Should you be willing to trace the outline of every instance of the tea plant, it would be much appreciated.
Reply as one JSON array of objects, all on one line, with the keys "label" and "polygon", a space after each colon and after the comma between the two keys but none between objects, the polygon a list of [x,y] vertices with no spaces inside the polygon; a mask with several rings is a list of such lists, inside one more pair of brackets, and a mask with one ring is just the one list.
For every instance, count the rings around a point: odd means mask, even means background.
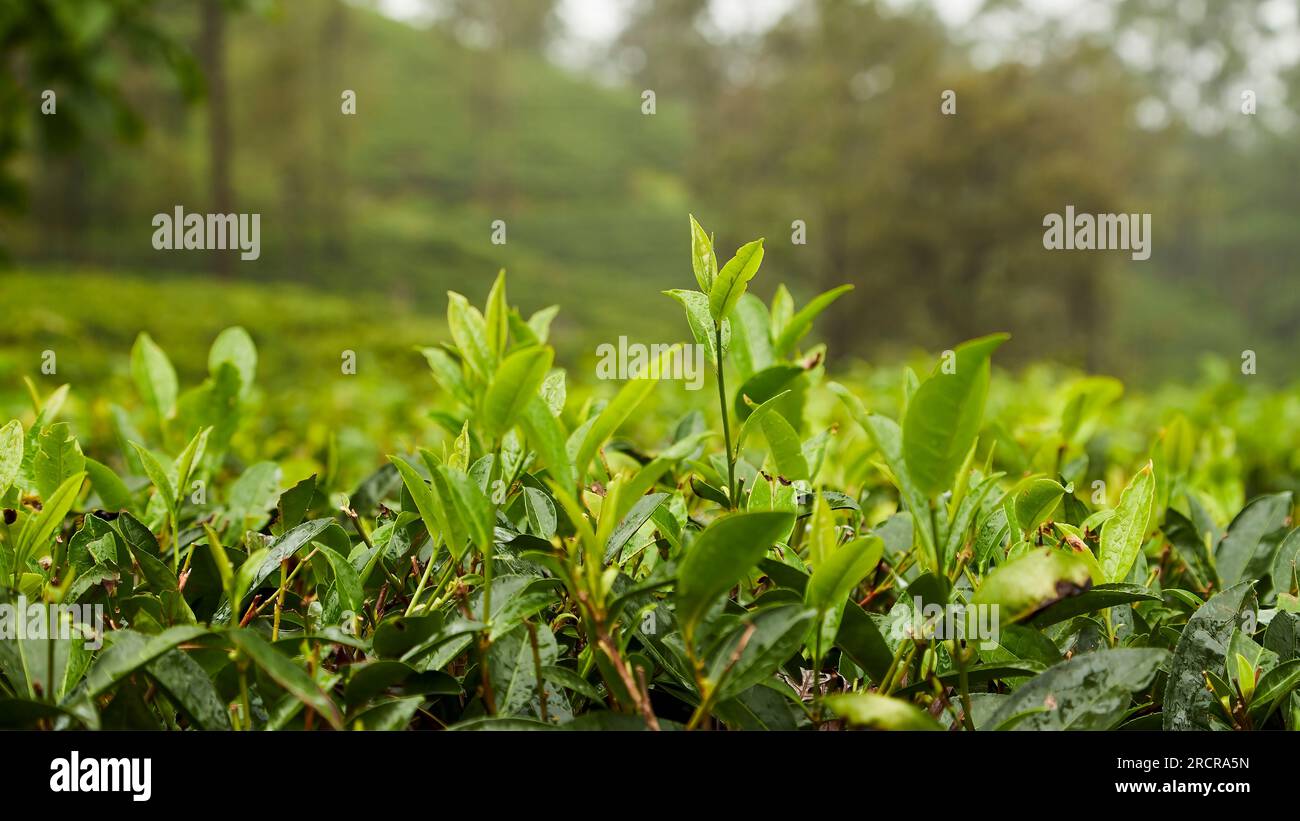
[{"label": "tea plant", "polygon": [[[1096,431],[1114,412],[1119,383],[1091,377],[1031,409],[1006,405],[985,419],[998,333],[945,350],[924,379],[911,370],[888,392],[826,380],[826,347],[805,344],[814,322],[849,286],[818,295],[800,308],[782,285],[767,305],[748,290],[764,261],[762,240],[746,244],[720,266],[709,234],[691,219],[691,263],[698,289],[670,290],[713,370],[717,401],[680,408],[675,421],[648,410],[662,371],[651,366],[606,397],[575,398],[548,342],[554,308],[526,316],[509,303],[503,274],[480,309],[455,292],[447,300],[450,341],[421,350],[438,387],[444,440],[387,457],[358,487],[343,488],[332,447],[312,475],[289,477],[276,462],[231,444],[250,417],[259,353],[245,330],[229,328],[212,343],[206,380],[183,391],[167,354],[143,333],[129,354],[137,411],[116,407],[107,420],[115,446],[87,455],[61,412],[69,387],[44,395],[29,381],[33,414],[0,427],[0,586],[0,726],[57,728],[348,729],[446,728],[573,729],[1111,729],[1295,729],[1300,722],[1300,530],[1290,530],[1295,502],[1289,490],[1254,498],[1225,523],[1222,429],[1177,417],[1125,464],[1096,464]],[[67,627],[90,611],[104,624],[42,634],[29,615],[60,612]]]}]

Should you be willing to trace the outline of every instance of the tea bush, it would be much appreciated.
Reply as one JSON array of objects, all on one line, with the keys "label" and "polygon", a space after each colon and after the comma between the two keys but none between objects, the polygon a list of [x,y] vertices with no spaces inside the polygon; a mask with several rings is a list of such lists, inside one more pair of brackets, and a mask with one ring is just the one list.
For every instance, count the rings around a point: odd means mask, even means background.
[{"label": "tea bush", "polygon": [[[44,395],[29,381],[33,411],[0,427],[0,585],[0,726],[62,728],[944,729],[1295,729],[1300,721],[1300,534],[1293,525],[1298,405],[1296,393],[1247,391],[1221,372],[1196,394],[1175,387],[1162,399],[1130,400],[1117,380],[1036,368],[1016,379],[993,375],[992,362],[1006,335],[987,335],[942,352],[929,372],[859,369],[832,381],[825,346],[806,343],[814,322],[845,289],[835,289],[798,306],[783,286],[767,305],[747,289],[763,262],[763,242],[748,243],[720,266],[708,233],[691,220],[691,260],[697,288],[671,291],[709,365],[709,391],[686,392],[666,379],[675,348],[608,393],[555,367],[550,308],[527,316],[509,304],[502,275],[481,309],[450,293],[444,342],[421,350],[439,390],[427,427],[382,439],[411,444],[382,462],[317,431],[306,456],[291,442],[316,406],[311,394],[268,401],[256,388],[259,353],[244,328],[221,331],[206,356],[207,377],[183,390],[168,354],[143,333],[123,365],[137,397],[93,397],[94,412],[62,419],[68,385]],[[36,630],[29,613],[103,614],[102,637]],[[363,482],[349,481],[352,463],[370,464]],[[365,392],[348,408],[365,417]]]}]

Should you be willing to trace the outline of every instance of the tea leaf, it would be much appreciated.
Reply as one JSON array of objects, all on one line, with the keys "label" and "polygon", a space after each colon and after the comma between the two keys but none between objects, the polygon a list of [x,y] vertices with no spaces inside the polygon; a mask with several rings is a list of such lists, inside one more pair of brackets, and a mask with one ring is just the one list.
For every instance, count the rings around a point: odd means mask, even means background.
[{"label": "tea leaf", "polygon": [[1210,718],[1214,710],[1214,697],[1205,687],[1206,670],[1223,670],[1229,642],[1245,614],[1254,610],[1254,596],[1251,582],[1242,582],[1215,595],[1193,613],[1179,638],[1169,670],[1168,682],[1164,693],[1163,728],[1167,730],[1213,729]]},{"label": "tea leaf", "polygon": [[717,276],[717,263],[711,240],[693,216],[689,216],[691,235],[691,258],[693,271],[701,292],[708,295]]},{"label": "tea leaf", "polygon": [[1132,693],[1148,686],[1169,656],[1169,651],[1153,648],[1119,648],[1086,653],[1053,666],[1019,687],[1002,703],[989,721],[989,726],[1028,730],[1111,730],[1121,718],[1132,699]]},{"label": "tea leaf", "polygon": [[1155,483],[1151,465],[1149,462],[1134,478],[1122,494],[1115,515],[1106,522],[1102,529],[1098,559],[1107,582],[1122,582],[1127,576],[1145,539],[1154,499]]},{"label": "tea leaf", "polygon": [[675,599],[677,606],[676,616],[688,641],[709,608],[719,596],[733,585],[766,554],[767,550],[788,530],[793,518],[790,514],[780,512],[733,513],[716,520],[700,534],[678,567]]},{"label": "tea leaf", "polygon": [[548,348],[531,347],[515,351],[504,359],[494,375],[484,398],[481,420],[484,433],[493,440],[498,439],[513,426],[525,406],[535,397],[552,364],[553,352]]},{"label": "tea leaf", "polygon": [[875,693],[860,692],[834,695],[824,699],[825,706],[853,727],[883,730],[916,731],[932,731],[943,729],[930,715],[908,702]]},{"label": "tea leaf", "polygon": [[730,313],[746,290],[749,281],[753,278],[762,262],[763,254],[763,239],[744,244],[718,273],[708,292],[710,312],[715,322],[720,322]]},{"label": "tea leaf", "polygon": [[921,492],[932,496],[949,487],[956,472],[974,443],[981,422],[990,376],[989,356],[1009,337],[1005,334],[995,334],[964,343],[955,349],[949,367],[942,362],[917,391],[909,403],[903,426],[903,452],[909,473]]},{"label": "tea leaf", "polygon": [[178,392],[178,382],[175,370],[167,356],[146,332],[140,332],[132,349],[130,366],[132,377],[143,399],[155,412],[160,422],[169,417],[175,408]]}]

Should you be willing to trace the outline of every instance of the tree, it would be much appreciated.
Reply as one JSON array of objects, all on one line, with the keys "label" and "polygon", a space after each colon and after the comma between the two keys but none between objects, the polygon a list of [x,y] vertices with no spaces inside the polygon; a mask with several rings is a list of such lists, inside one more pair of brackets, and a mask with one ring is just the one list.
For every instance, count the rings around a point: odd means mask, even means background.
[{"label": "tree", "polygon": [[444,17],[450,29],[459,37],[472,45],[517,53],[541,54],[550,43],[556,32],[558,0],[434,0],[435,12]]},{"label": "tree", "polygon": [[155,4],[149,0],[88,0],[75,4],[41,0],[0,4],[0,211],[19,212],[25,204],[26,186],[14,168],[19,159],[37,147],[56,153],[66,153],[77,147],[89,132],[104,131],[128,140],[138,138],[144,126],[123,90],[128,69],[140,63],[165,67],[173,76],[184,97],[191,100],[199,96],[200,79],[194,63],[184,49],[158,25]]},{"label": "tree", "polygon": [[653,89],[659,94],[705,106],[716,93],[723,63],[719,48],[704,35],[702,25],[710,0],[637,0],[630,12],[627,23],[611,48],[611,62],[630,77],[636,89]]},{"label": "tree", "polygon": [[[731,86],[711,110],[695,152],[695,180],[714,207],[707,214],[722,238],[762,225],[771,257],[789,268],[807,292],[846,280],[858,286],[828,317],[830,338],[839,344],[897,342],[934,349],[996,329],[1029,330],[1057,350],[1026,350],[1027,355],[1088,351],[1085,364],[1097,365],[1106,317],[1102,307],[1105,275],[1116,255],[1051,252],[1043,249],[1043,218],[1072,204],[1082,213],[1142,211],[1128,198],[1135,157],[1124,73],[1104,51],[1083,46],[1053,56],[1034,70],[1014,63],[979,72],[954,51],[944,29],[928,14],[885,12],[878,4],[830,0],[803,3],[763,38],[747,81]],[[791,223],[798,218],[807,224],[807,246],[791,245]],[[955,91],[956,114],[942,113],[943,92]]]},{"label": "tree", "polygon": [[[202,0],[200,8],[201,20],[198,50],[206,81],[208,119],[208,169],[211,207],[214,213],[225,214],[234,212],[230,177],[232,145],[227,88],[225,45],[226,15],[225,0]],[[226,280],[233,276],[233,258],[228,254],[212,254],[211,259],[216,273]]]}]

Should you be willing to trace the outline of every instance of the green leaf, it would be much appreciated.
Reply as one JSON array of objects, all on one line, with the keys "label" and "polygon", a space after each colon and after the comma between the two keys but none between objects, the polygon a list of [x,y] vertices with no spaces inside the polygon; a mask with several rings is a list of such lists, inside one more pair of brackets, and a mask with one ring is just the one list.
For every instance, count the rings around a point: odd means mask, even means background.
[{"label": "green leaf", "polygon": [[1215,712],[1214,696],[1205,687],[1205,671],[1223,671],[1229,642],[1247,612],[1253,612],[1255,606],[1252,582],[1241,582],[1215,595],[1193,613],[1182,633],[1176,646],[1163,699],[1163,728],[1167,730],[1214,729],[1208,717]]},{"label": "green leaf", "polygon": [[1170,508],[1165,511],[1165,520],[1161,528],[1165,537],[1170,543],[1178,555],[1189,568],[1196,583],[1202,589],[1207,589],[1212,584],[1217,585],[1217,574],[1213,568],[1208,545],[1192,522],[1176,510]]},{"label": "green leaf", "polygon": [[543,344],[548,341],[551,324],[560,309],[560,305],[552,305],[535,311],[528,319],[526,323],[527,328],[532,332],[537,344]]},{"label": "green leaf", "polygon": [[399,688],[402,696],[420,695],[458,695],[463,691],[456,679],[445,673],[437,671],[419,671],[407,664],[393,660],[382,660],[353,665],[345,691],[345,705],[351,710],[376,698],[393,688]]},{"label": "green leaf", "polygon": [[12,420],[0,429],[0,497],[4,496],[17,479],[20,467],[23,461],[24,441],[24,433],[21,423],[17,420]]},{"label": "green leaf", "polygon": [[884,549],[884,542],[878,536],[867,536],[848,543],[836,549],[814,569],[805,592],[805,601],[818,612],[818,631],[815,647],[821,654],[831,647],[839,630],[847,600],[851,592],[880,562]]},{"label": "green leaf", "polygon": [[1300,572],[1300,528],[1291,531],[1283,541],[1274,557],[1270,573],[1271,582],[1275,592],[1282,593],[1288,593],[1296,590]]},{"label": "green leaf", "polygon": [[794,312],[793,299],[789,291],[782,282],[777,288],[772,299],[770,313],[771,324],[769,334],[771,339],[779,339],[792,318]]},{"label": "green leaf", "polygon": [[31,469],[36,488],[43,497],[49,497],[68,477],[84,471],[86,460],[76,439],[67,423],[58,422],[41,431],[37,438],[37,449],[33,457]]},{"label": "green leaf", "polygon": [[[783,664],[798,652],[815,616],[814,610],[796,604],[763,608],[738,627],[716,651],[710,675],[714,682],[722,681],[716,700],[725,701],[772,677]],[[736,658],[736,650],[740,648],[740,655]],[[732,668],[723,675],[728,665]]]},{"label": "green leaf", "polygon": [[549,539],[555,535],[558,524],[558,518],[554,503],[545,492],[535,487],[528,486],[523,488],[522,493],[526,519],[529,531],[542,539]]},{"label": "green leaf", "polygon": [[214,341],[209,351],[208,366],[210,375],[215,378],[218,374],[223,363],[228,363],[234,367],[240,378],[240,396],[247,396],[255,381],[258,362],[258,352],[252,339],[244,327],[234,326],[223,330]]},{"label": "green leaf", "polygon": [[1236,671],[1235,680],[1243,699],[1248,703],[1254,694],[1256,681],[1256,673],[1254,665],[1244,656],[1239,653],[1235,655]]},{"label": "green leaf", "polygon": [[273,535],[281,535],[301,523],[312,506],[313,500],[319,498],[317,474],[312,474],[281,494],[276,505],[278,515],[273,526]]},{"label": "green leaf", "polygon": [[744,420],[759,407],[776,397],[790,394],[793,381],[806,373],[803,368],[795,365],[777,364],[757,372],[747,380],[736,393],[733,405],[737,418]]},{"label": "green leaf", "polygon": [[855,421],[862,427],[880,454],[909,509],[921,513],[912,517],[914,526],[920,536],[922,550],[927,554],[928,566],[933,569],[937,569],[938,558],[932,521],[929,515],[929,500],[913,479],[906,464],[902,431],[894,421],[881,415],[868,413],[861,401],[846,388],[838,383],[832,383],[827,387],[839,397]]},{"label": "green leaf", "polygon": [[485,493],[468,475],[447,465],[438,465],[435,473],[439,496],[450,501],[452,507],[466,526],[469,537],[481,551],[488,551],[492,544],[494,521],[494,507]]},{"label": "green leaf", "polygon": [[1231,523],[1215,554],[1216,565],[1223,584],[1228,587],[1245,579],[1264,537],[1284,527],[1292,504],[1292,494],[1287,492],[1258,497],[1247,504]]},{"label": "green leaf", "polygon": [[974,444],[979,430],[990,377],[990,356],[1009,336],[1005,334],[995,334],[964,343],[955,349],[950,372],[945,372],[945,363],[940,363],[927,381],[920,386],[909,403],[903,426],[903,453],[910,475],[920,491],[931,497],[949,488],[955,474]]},{"label": "green leaf", "polygon": [[530,446],[537,450],[545,464],[547,470],[553,480],[572,493],[577,481],[566,447],[568,435],[559,420],[550,411],[541,397],[535,397],[525,405],[518,422],[526,437]]},{"label": "green leaf", "polygon": [[390,455],[389,459],[397,469],[408,492],[412,498],[430,536],[435,545],[440,537],[446,539],[449,544],[459,536],[457,548],[462,548],[469,534],[459,519],[452,523],[445,508],[432,487],[423,478],[414,467],[400,457]]},{"label": "green leaf", "polygon": [[465,406],[473,405],[473,396],[464,378],[459,359],[440,347],[426,347],[419,349],[425,358],[439,386],[455,400]]},{"label": "green leaf", "polygon": [[194,436],[174,462],[176,481],[177,500],[178,504],[189,487],[189,481],[197,467],[201,464],[206,448],[206,443],[213,429],[209,427],[204,427]]},{"label": "green leaf", "polygon": [[229,617],[234,610],[242,614],[242,604],[249,591],[256,590],[273,573],[278,571],[282,561],[294,555],[305,546],[318,538],[329,527],[340,527],[331,519],[317,519],[304,522],[283,535],[272,540],[259,560],[254,561],[258,553],[251,554],[238,571],[243,574],[248,569],[247,582],[234,604],[226,601],[214,617],[214,622]]},{"label": "green leaf", "polygon": [[810,331],[815,318],[843,294],[852,290],[854,286],[846,284],[820,294],[797,312],[791,318],[784,326],[774,345],[777,356],[788,356],[792,354],[797,343]]},{"label": "green leaf", "polygon": [[708,295],[717,276],[717,261],[710,238],[692,215],[690,219],[691,241],[691,258],[693,271],[701,292]]},{"label": "green leaf", "polygon": [[838,540],[833,512],[824,493],[818,493],[812,505],[811,514],[807,524],[807,557],[809,566],[815,570],[827,559],[836,548]]},{"label": "green leaf", "polygon": [[169,628],[154,636],[146,637],[135,631],[123,629],[113,631],[113,643],[101,652],[86,677],[82,694],[86,699],[92,699],[106,692],[127,676],[174,649],[180,644],[192,641],[209,633],[208,629],[194,625],[183,625]]},{"label": "green leaf", "polygon": [[341,729],[343,725],[342,716],[334,703],[304,670],[268,643],[252,629],[235,629],[226,633],[231,642],[238,648],[255,664],[282,688],[313,709],[336,729]]},{"label": "green leaf", "polygon": [[166,469],[158,458],[149,450],[134,442],[130,442],[131,446],[135,451],[150,481],[155,487],[169,512],[176,508],[176,490]]},{"label": "green leaf", "polygon": [[[760,299],[752,294],[745,293],[724,322],[724,327],[730,324],[735,330],[731,354],[731,360],[742,380],[747,379],[757,372],[771,367],[775,359],[770,334],[771,321],[766,307]],[[742,403],[737,396],[737,404]]]},{"label": "green leaf", "polygon": [[1050,548],[1039,548],[996,568],[983,581],[971,600],[974,605],[997,605],[1000,624],[1005,624],[1019,621],[1060,600],[1082,593],[1091,582],[1087,563],[1069,552]]},{"label": "green leaf", "polygon": [[11,730],[40,729],[43,721],[46,727],[55,720],[64,717],[77,721],[79,725],[95,729],[90,715],[81,715],[48,702],[22,698],[0,697],[0,729]]},{"label": "green leaf", "polygon": [[553,665],[543,665],[542,670],[543,676],[547,681],[575,692],[597,704],[603,700],[600,691],[591,683],[581,677],[575,672],[565,667]]},{"label": "green leaf", "polygon": [[1059,505],[1065,492],[1064,488],[1056,481],[1041,478],[1028,481],[1014,497],[1015,514],[1017,522],[1026,533],[1032,533],[1041,524],[1049,518]]},{"label": "green leaf", "polygon": [[1274,614],[1266,632],[1264,641],[1266,648],[1277,654],[1281,661],[1286,661],[1300,658],[1300,614],[1292,612],[1280,611]]},{"label": "green leaf", "polygon": [[[708,295],[692,290],[675,289],[662,292],[680,302],[685,310],[689,326],[696,343],[703,346],[709,366],[716,369],[717,358],[716,343],[716,325],[709,311]],[[731,346],[732,326],[730,320],[723,320],[721,328],[722,332],[722,352],[724,357]]]},{"label": "green leaf", "polygon": [[133,379],[143,399],[156,413],[160,422],[168,417],[175,408],[178,392],[178,382],[175,370],[167,356],[146,332],[141,332],[134,343],[131,354],[130,368]]},{"label": "green leaf", "polygon": [[530,576],[508,575],[496,577],[492,582],[493,603],[488,640],[494,641],[525,620],[558,603],[558,593],[562,584],[556,579],[538,578]]},{"label": "green leaf", "polygon": [[233,588],[234,570],[224,546],[220,542],[210,525],[205,524],[204,527],[208,545],[223,592],[228,596],[233,596]]},{"label": "green leaf", "polygon": [[277,504],[282,473],[280,468],[275,462],[263,461],[248,467],[230,487],[226,508],[234,533],[239,538],[246,529],[259,529],[265,521],[267,513]]},{"label": "green leaf", "polygon": [[336,590],[344,610],[360,615],[363,611],[365,597],[360,579],[356,570],[343,554],[317,541],[314,546],[327,560],[334,574]]},{"label": "green leaf", "polygon": [[[146,666],[146,672],[156,681],[169,697],[194,723],[199,728],[205,730],[231,730],[227,707],[218,694],[211,677],[201,665],[180,649],[174,649],[161,655]],[[146,642],[141,638],[142,645]]]},{"label": "green leaf", "polygon": [[1065,621],[1078,616],[1116,606],[1144,601],[1160,601],[1160,595],[1155,595],[1136,585],[1116,583],[1097,585],[1078,595],[1065,598],[1047,607],[1033,617],[1030,622],[1033,626],[1041,628]]},{"label": "green leaf", "polygon": [[775,468],[782,477],[792,480],[809,479],[809,469],[798,435],[787,420],[778,413],[765,413],[760,420],[760,425],[768,444]]},{"label": "green leaf", "polygon": [[513,426],[526,405],[535,397],[539,396],[538,391],[552,365],[553,351],[549,348],[530,347],[514,351],[499,366],[485,395],[480,419],[484,432],[489,439],[495,441]]},{"label": "green leaf", "polygon": [[455,292],[448,292],[448,326],[457,347],[472,372],[476,374],[480,380],[485,381],[494,373],[496,360],[488,334],[484,318],[478,310],[468,303],[464,296]]},{"label": "green leaf", "polygon": [[[493,642],[488,652],[490,661],[489,668],[498,713],[502,715],[534,715],[540,717],[540,702],[539,681],[546,687],[541,668],[555,664],[558,654],[557,643],[549,628],[542,626],[533,628],[537,643],[535,656],[532,640],[527,626],[521,624]],[[554,696],[547,688],[552,713],[557,706]]]},{"label": "green leaf", "polygon": [[1256,725],[1261,724],[1273,710],[1274,706],[1291,694],[1300,684],[1300,660],[1294,659],[1282,663],[1264,673],[1256,684],[1250,706],[1250,713]]},{"label": "green leaf", "polygon": [[631,415],[659,382],[658,374],[671,372],[667,365],[680,351],[680,346],[674,346],[663,355],[658,366],[652,364],[641,373],[624,383],[616,395],[604,408],[587,430],[578,449],[574,463],[581,479],[600,445],[610,437]]},{"label": "green leaf", "polygon": [[1137,557],[1145,538],[1154,503],[1155,485],[1152,465],[1149,461],[1136,475],[1122,494],[1114,516],[1107,520],[1102,529],[1098,560],[1105,578],[1100,581],[1115,583],[1124,581]]},{"label": "green leaf", "polygon": [[1169,655],[1167,650],[1153,648],[1118,648],[1080,654],[1069,660],[1052,666],[1015,690],[1001,703],[987,725],[999,728],[1015,719],[1014,728],[1020,730],[1111,730],[1124,716],[1132,700],[1131,694],[1148,686]]},{"label": "green leaf", "polygon": [[943,729],[936,720],[923,710],[908,702],[875,693],[860,692],[834,695],[825,698],[823,702],[833,713],[846,720],[849,726],[870,729],[904,731],[931,731]]},{"label": "green leaf", "polygon": [[[958,555],[967,542],[967,532],[976,521],[983,508],[984,499],[998,486],[998,482],[1005,474],[1001,472],[996,472],[981,480],[978,485],[963,495],[948,527],[948,532],[941,555],[941,565],[947,567]],[[977,564],[980,557],[978,550],[978,534],[972,534]]]},{"label": "green leaf", "polygon": [[771,546],[788,531],[793,519],[792,515],[784,512],[733,513],[717,519],[702,532],[678,566],[675,596],[677,605],[676,616],[688,641],[711,605],[763,557]]},{"label": "green leaf", "polygon": [[488,349],[497,361],[505,354],[506,346],[509,340],[509,308],[507,302],[505,278],[505,270],[500,270],[487,298],[485,318],[486,339]]},{"label": "green leaf", "polygon": [[1123,394],[1123,384],[1112,377],[1094,376],[1081,378],[1070,385],[1062,418],[1060,431],[1062,439],[1071,444],[1082,444],[1092,432],[1093,422],[1104,408]]},{"label": "green leaf", "polygon": [[604,559],[606,563],[616,560],[623,548],[652,515],[670,497],[669,493],[655,493],[639,497],[631,509],[619,522],[610,535],[605,546]]},{"label": "green leaf", "polygon": [[124,483],[111,468],[91,458],[86,458],[85,469],[95,491],[99,495],[102,506],[108,511],[119,511],[129,509],[132,505],[132,494]]},{"label": "green leaf", "polygon": [[733,258],[724,265],[709,289],[709,302],[710,312],[715,322],[719,322],[729,314],[746,290],[748,282],[755,276],[763,258],[763,238],[741,246]]},{"label": "green leaf", "polygon": [[78,496],[86,475],[83,471],[69,477],[47,498],[43,500],[43,507],[38,515],[25,519],[17,538],[15,550],[15,569],[23,569],[25,561],[33,555],[33,551],[46,547],[59,529],[62,523]]}]

